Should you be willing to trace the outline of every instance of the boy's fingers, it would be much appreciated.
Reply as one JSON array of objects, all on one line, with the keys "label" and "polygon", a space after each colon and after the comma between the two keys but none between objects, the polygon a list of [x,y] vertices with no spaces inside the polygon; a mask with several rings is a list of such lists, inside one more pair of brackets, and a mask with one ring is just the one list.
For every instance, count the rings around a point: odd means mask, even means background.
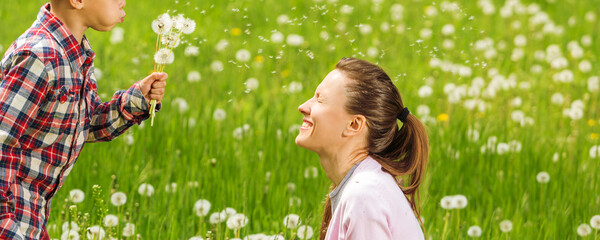
[{"label": "boy's fingers", "polygon": [[159,80],[161,81],[156,81],[152,83],[152,88],[164,88],[167,84],[167,82],[163,80]]}]

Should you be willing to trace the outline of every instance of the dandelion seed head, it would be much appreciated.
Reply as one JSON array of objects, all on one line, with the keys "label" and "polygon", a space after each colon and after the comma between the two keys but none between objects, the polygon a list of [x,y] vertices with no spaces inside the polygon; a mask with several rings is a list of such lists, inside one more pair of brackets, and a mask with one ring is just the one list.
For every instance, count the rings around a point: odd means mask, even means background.
[{"label": "dandelion seed head", "polygon": [[198,56],[199,52],[199,48],[196,46],[187,46],[184,51],[184,55],[187,56]]},{"label": "dandelion seed head", "polygon": [[201,74],[197,71],[190,71],[187,76],[188,83],[189,82],[197,82],[201,80]]},{"label": "dandelion seed head", "polygon": [[297,230],[298,238],[301,239],[311,239],[314,233],[312,227],[305,225],[301,226],[299,226]]},{"label": "dandelion seed head", "polygon": [[248,218],[243,214],[236,213],[236,214],[230,217],[229,218],[226,223],[227,227],[230,229],[235,230],[240,229],[246,226],[248,222]]},{"label": "dandelion seed head", "polygon": [[124,227],[123,226],[122,235],[125,237],[131,237],[135,235],[135,225],[131,223],[126,223]]},{"label": "dandelion seed head", "polygon": [[85,195],[83,191],[79,189],[74,189],[69,192],[69,198],[72,202],[78,204],[76,203],[81,203],[85,199]]},{"label": "dandelion seed head", "polygon": [[101,227],[97,225],[95,225],[93,226],[88,228],[86,234],[87,238],[90,239],[104,239],[106,234],[104,229]]},{"label": "dandelion seed head", "polygon": [[500,222],[499,226],[501,231],[505,233],[508,232],[512,231],[513,227],[513,225],[511,221],[509,220],[504,220]]},{"label": "dandelion seed head", "polygon": [[590,226],[595,229],[598,230],[600,230],[600,215],[596,215],[592,217],[590,221]]},{"label": "dandelion seed head", "polygon": [[590,225],[584,223],[584,224],[579,225],[577,229],[577,234],[582,237],[585,237],[591,234],[592,233],[592,229],[591,229]]},{"label": "dandelion seed head", "polygon": [[475,225],[476,226],[472,226],[467,230],[467,234],[471,237],[480,237],[482,234],[482,230],[479,226]]},{"label": "dandelion seed head", "polygon": [[237,51],[235,57],[236,55],[236,59],[241,62],[247,62],[251,59],[251,55],[250,51],[249,51],[245,49],[241,49]]},{"label": "dandelion seed head", "polygon": [[194,211],[197,216],[202,217],[206,216],[208,213],[211,207],[211,203],[208,200],[204,199],[199,199],[201,200],[197,200],[194,205]]},{"label": "dandelion seed head", "polygon": [[543,172],[539,172],[536,176],[536,179],[538,183],[543,183],[541,184],[548,183],[550,180],[550,176],[547,172],[541,171]]},{"label": "dandelion seed head", "polygon": [[154,193],[154,187],[151,185],[147,183],[142,183],[138,188],[138,193],[143,196],[147,197],[151,197]]},{"label": "dandelion seed head", "polygon": [[213,114],[213,119],[215,119],[217,121],[221,121],[225,119],[226,117],[226,111],[224,109],[218,108],[217,110],[216,108]]},{"label": "dandelion seed head", "polygon": [[284,218],[283,222],[284,226],[290,229],[293,229],[297,228],[300,223],[300,218],[298,215],[294,214],[290,214],[285,217]]},{"label": "dandelion seed head", "polygon": [[109,214],[105,216],[103,220],[103,225],[106,227],[114,227],[118,225],[119,221],[119,220],[117,216],[112,214]]},{"label": "dandelion seed head", "polygon": [[155,63],[160,65],[164,65],[171,64],[174,60],[174,54],[170,49],[162,48],[155,53],[154,58]]}]

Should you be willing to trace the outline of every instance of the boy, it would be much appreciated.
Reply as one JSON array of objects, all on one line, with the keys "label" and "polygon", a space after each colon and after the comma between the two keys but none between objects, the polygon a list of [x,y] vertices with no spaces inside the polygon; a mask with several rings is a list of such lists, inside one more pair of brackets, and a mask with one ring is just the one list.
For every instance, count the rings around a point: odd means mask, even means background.
[{"label": "boy", "polygon": [[13,43],[0,63],[0,239],[49,239],[46,226],[51,200],[71,170],[85,142],[110,141],[134,124],[138,124],[149,117],[149,103],[152,98],[159,101],[163,98],[167,75],[163,73],[153,73],[126,90],[117,92],[109,102],[102,103],[96,92],[97,87],[94,72],[94,54],[84,34],[89,27],[99,31],[108,31],[123,20],[125,0],[52,0],[42,7],[33,26]]}]

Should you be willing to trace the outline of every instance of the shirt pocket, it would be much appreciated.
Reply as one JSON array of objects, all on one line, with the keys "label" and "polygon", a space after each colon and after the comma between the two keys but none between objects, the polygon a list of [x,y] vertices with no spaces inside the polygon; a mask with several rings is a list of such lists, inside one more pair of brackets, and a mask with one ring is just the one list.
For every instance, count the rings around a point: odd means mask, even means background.
[{"label": "shirt pocket", "polygon": [[[39,148],[44,148],[52,145],[60,141],[64,136],[72,133],[75,126],[76,116],[76,107],[79,99],[78,92],[73,86],[62,86],[48,92],[49,95],[40,107],[37,117],[32,123],[30,129],[32,129],[31,134],[31,141],[28,146],[30,149]],[[64,143],[67,145],[70,143]]]}]

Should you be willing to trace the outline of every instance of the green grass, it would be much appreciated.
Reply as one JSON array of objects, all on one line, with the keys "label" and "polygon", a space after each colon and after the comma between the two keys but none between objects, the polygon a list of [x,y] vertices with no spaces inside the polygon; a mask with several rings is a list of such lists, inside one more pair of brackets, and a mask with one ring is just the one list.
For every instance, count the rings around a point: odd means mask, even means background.
[{"label": "green grass", "polygon": [[[166,10],[174,8],[197,21],[197,31],[186,40],[201,50],[199,56],[185,57],[182,46],[175,51],[176,61],[164,70],[170,75],[162,110],[157,114],[154,126],[134,127],[127,132],[135,141],[129,146],[124,136],[111,142],[87,144],[64,185],[54,198],[49,223],[60,225],[65,221],[67,205],[64,200],[71,189],[83,189],[87,199],[78,205],[79,211],[93,213],[92,185],[103,187],[108,213],[116,214],[120,211],[108,203],[111,191],[124,191],[129,198],[120,215],[127,214],[143,239],[188,239],[196,234],[205,235],[207,228],[193,212],[194,201],[207,198],[212,204],[211,212],[231,207],[248,216],[249,222],[241,233],[291,234],[283,225],[283,218],[290,213],[299,214],[304,223],[318,230],[323,202],[330,183],[321,169],[316,154],[295,146],[293,126],[302,122],[297,107],[312,95],[315,88],[341,57],[353,56],[376,62],[386,70],[400,90],[405,104],[416,114],[418,105],[428,105],[433,120],[441,113],[449,114],[449,122],[426,121],[431,149],[427,175],[422,188],[422,211],[427,235],[435,239],[441,238],[444,225],[448,224],[447,239],[469,238],[466,229],[477,224],[483,229],[482,239],[578,239],[576,228],[600,212],[600,158],[590,158],[589,149],[599,144],[599,93],[588,91],[587,80],[598,72],[599,30],[600,13],[595,1],[522,1],[526,5],[536,2],[555,24],[564,27],[563,35],[540,35],[542,26],[530,27],[528,14],[501,17],[499,12],[505,1],[493,1],[497,12],[489,17],[483,14],[476,1],[457,0],[460,10],[457,14],[439,9],[443,2],[404,1],[404,19],[393,22],[390,10],[393,1],[383,1],[379,12],[375,11],[371,1],[249,1],[244,0],[184,2],[150,0],[146,1],[128,1],[126,22],[120,25],[125,31],[125,41],[116,45],[109,42],[110,34],[89,30],[87,34],[97,55],[95,65],[104,73],[99,82],[99,92],[106,101],[115,90],[126,88],[152,71],[155,35],[150,28],[151,21]],[[487,88],[493,68],[506,77],[513,75],[517,83],[529,82],[531,89],[512,88],[498,91],[494,98],[483,98],[488,108],[481,113],[463,108],[464,97],[458,104],[450,103],[443,90],[447,83],[470,85],[474,77],[483,77]],[[32,23],[43,1],[6,1],[0,10],[0,44],[3,52]],[[561,70],[552,69],[547,62],[534,59],[535,51],[545,50],[551,43],[559,46],[574,76],[572,83],[553,82],[553,75]],[[520,141],[522,151],[501,154],[480,151],[492,135],[500,142]],[[464,77],[428,65],[433,56],[472,68],[472,76]],[[262,41],[259,36],[269,39],[274,30],[287,34],[301,34],[306,41],[300,48]],[[446,211],[439,206],[442,196],[464,194],[469,202],[465,209],[450,211],[449,222],[445,222]],[[498,56],[489,59],[473,47],[475,42],[486,37],[493,39]],[[561,113],[577,98],[584,103],[583,119],[572,120]],[[518,33],[527,37],[524,58],[512,62],[513,40]],[[535,124],[523,126],[511,120],[513,110],[522,110]],[[246,65],[232,62],[238,49],[250,50],[253,60]],[[577,40],[585,52],[580,60],[570,56],[567,43]],[[136,190],[143,182],[154,185],[156,192],[151,198],[141,197]],[[172,103],[175,98],[184,98],[191,108],[182,114]],[[243,82],[252,77],[259,79],[259,89],[248,93]],[[428,82],[433,89],[433,96],[420,98],[417,90]],[[246,124],[251,128],[240,140],[233,137],[233,130]],[[510,233],[501,233],[499,223],[507,218],[515,226]],[[292,81],[302,83],[303,91],[289,94],[285,89]],[[304,178],[304,168],[315,166],[320,170],[317,178]],[[202,73],[201,82],[190,83],[186,80],[189,70]],[[223,108],[228,114],[222,122],[211,117],[216,108]],[[591,62],[592,70],[584,74],[577,66],[583,58]],[[546,184],[537,183],[536,174],[547,171],[552,179]],[[449,37],[439,33],[445,24],[454,24],[456,31]],[[479,140],[469,142],[466,131],[472,127],[480,132]],[[551,96],[557,92],[564,94],[565,102],[559,105],[551,104]],[[210,63],[220,60],[226,66],[222,72],[211,72]],[[362,35],[357,28],[358,24],[371,24],[373,33]],[[220,53],[214,49],[220,39],[229,40],[229,47]],[[348,17],[338,12],[344,3],[355,7]],[[277,19],[282,13],[290,17],[292,24],[278,24]],[[421,38],[420,30],[427,27],[434,32],[430,39]],[[176,193],[166,193],[164,186],[173,182],[178,184]],[[365,56],[371,45],[381,51],[375,57]],[[592,40],[591,46],[582,46],[580,38],[588,34]],[[427,5],[438,9],[436,16],[425,16]],[[596,20],[588,23],[584,16],[590,11],[596,14]],[[454,49],[442,48],[445,39],[454,41]],[[516,97],[522,98],[522,106],[512,106],[509,102]],[[534,64],[543,67],[540,75],[530,72]],[[386,32],[379,27],[384,21],[393,26]],[[290,206],[292,196],[301,199],[300,205]],[[230,34],[235,27],[242,30],[240,37]],[[255,63],[255,56],[265,57],[261,66]],[[322,31],[328,32],[329,40],[319,38]],[[521,29],[510,28],[515,21],[520,21]],[[399,25],[405,26],[403,34],[395,32]],[[572,26],[567,23],[572,16],[578,22]],[[289,191],[287,183],[295,183],[295,190]],[[51,232],[52,237],[60,237],[60,230]],[[346,30],[336,29],[339,23],[345,24]],[[198,187],[187,186],[192,181],[198,181]],[[191,117],[196,121],[195,127],[188,124]],[[314,60],[307,56],[307,51],[314,53]],[[555,153],[561,156],[553,162]]]}]

